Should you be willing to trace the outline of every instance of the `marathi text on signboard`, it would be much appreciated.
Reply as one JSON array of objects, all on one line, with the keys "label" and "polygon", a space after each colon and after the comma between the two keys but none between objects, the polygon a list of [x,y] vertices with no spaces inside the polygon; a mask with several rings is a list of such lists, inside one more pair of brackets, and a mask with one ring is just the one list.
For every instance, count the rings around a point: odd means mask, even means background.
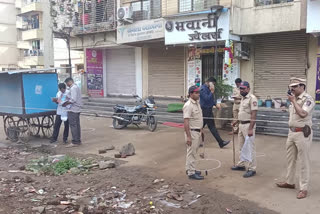
[{"label": "marathi text on signboard", "polygon": [[119,26],[117,29],[117,43],[121,44],[124,43],[136,42],[148,40],[164,38],[164,20],[162,19],[155,19],[153,20],[147,20],[136,22],[132,24],[123,26]]},{"label": "marathi text on signboard", "polygon": [[103,54],[102,50],[88,49],[86,51],[86,57],[87,77],[87,82],[88,92],[89,96],[94,97],[102,97],[104,96],[103,87]]},{"label": "marathi text on signboard", "polygon": [[[225,40],[229,39],[229,12],[225,12],[227,13],[222,13],[218,20],[217,24],[214,17],[210,14],[206,14],[198,16],[186,16],[175,18],[170,19],[166,22],[165,27],[165,44],[167,45],[192,43],[207,42],[218,40]],[[216,25],[219,28],[216,32]]]}]

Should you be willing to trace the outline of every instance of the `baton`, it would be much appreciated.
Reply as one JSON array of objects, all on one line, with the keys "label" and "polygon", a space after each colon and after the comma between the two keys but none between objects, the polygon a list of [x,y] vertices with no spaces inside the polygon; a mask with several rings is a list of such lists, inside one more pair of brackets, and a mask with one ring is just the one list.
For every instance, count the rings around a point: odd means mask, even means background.
[{"label": "baton", "polygon": [[233,161],[234,167],[236,165],[235,162],[235,146],[234,135],[234,131],[232,128],[232,133],[233,141],[232,139],[233,143]]}]

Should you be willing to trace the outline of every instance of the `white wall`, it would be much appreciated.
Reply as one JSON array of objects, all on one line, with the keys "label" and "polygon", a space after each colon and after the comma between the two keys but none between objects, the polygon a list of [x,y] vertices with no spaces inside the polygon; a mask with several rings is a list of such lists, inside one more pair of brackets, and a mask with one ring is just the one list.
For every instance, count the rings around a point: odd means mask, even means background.
[{"label": "white wall", "polygon": [[142,48],[138,47],[136,48],[135,49],[135,57],[136,75],[136,92],[139,97],[143,97],[143,91],[142,86],[143,88],[142,75]]},{"label": "white wall", "polygon": [[54,66],[54,59],[53,40],[52,25],[52,21],[50,13],[50,2],[47,0],[42,0],[43,15],[42,22],[43,31],[44,41],[44,67],[47,68],[53,66]]},{"label": "white wall", "polygon": [[320,50],[318,44],[318,40],[316,37],[310,36],[309,35],[308,50],[308,61],[307,80],[307,94],[308,92],[311,96],[315,97],[316,86],[317,68],[317,57],[319,56],[320,52],[317,52]]},{"label": "white wall", "polygon": [[233,31],[233,34],[242,35],[248,35],[269,33],[291,31],[297,31],[305,27],[305,21],[306,11],[305,4],[304,0],[295,0],[294,2],[261,6],[256,7],[253,0],[233,0],[232,17],[232,21],[231,23]]},{"label": "white wall", "polygon": [[16,14],[15,1],[13,0],[0,0],[0,68],[16,67],[18,59],[18,50],[16,46],[17,39],[16,22]]}]

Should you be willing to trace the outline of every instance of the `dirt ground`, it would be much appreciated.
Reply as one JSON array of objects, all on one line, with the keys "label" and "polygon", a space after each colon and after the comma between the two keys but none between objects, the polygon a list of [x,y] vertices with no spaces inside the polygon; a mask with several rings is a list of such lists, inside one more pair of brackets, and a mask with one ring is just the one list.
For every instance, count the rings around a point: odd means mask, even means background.
[{"label": "dirt ground", "polygon": [[[314,214],[319,213],[320,205],[320,188],[317,184],[320,178],[319,143],[314,143],[312,151],[312,178],[309,198],[300,201],[295,198],[297,190],[283,190],[275,188],[274,183],[282,179],[286,173],[285,150],[285,138],[265,136],[257,136],[258,168],[258,175],[249,179],[242,178],[242,173],[234,172],[230,170],[232,163],[232,145],[220,150],[212,137],[207,131],[205,152],[207,160],[198,164],[203,169],[209,169],[204,181],[190,181],[185,174],[184,166],[185,162],[185,147],[182,129],[160,126],[156,132],[152,133],[143,127],[139,128],[133,127],[123,130],[115,130],[110,127],[112,120],[103,118],[82,117],[82,134],[83,144],[80,148],[66,149],[62,144],[50,145],[46,139],[35,139],[24,145],[12,143],[6,140],[2,128],[0,134],[0,213],[37,213],[45,209],[45,213],[178,213],[250,213],[254,214],[263,213],[305,213]],[[101,170],[95,168],[84,174],[76,175],[70,173],[60,176],[39,176],[9,170],[17,170],[33,159],[48,155],[65,154],[76,157],[89,157],[98,161],[103,159],[110,160],[119,149],[127,143],[133,143],[136,149],[136,155],[125,159],[116,159],[117,167],[113,169]],[[98,150],[114,144],[117,149],[102,155],[98,155]],[[183,198],[181,202],[167,198],[168,193],[180,194]],[[225,132],[221,131],[222,136],[226,139],[231,139]]]}]

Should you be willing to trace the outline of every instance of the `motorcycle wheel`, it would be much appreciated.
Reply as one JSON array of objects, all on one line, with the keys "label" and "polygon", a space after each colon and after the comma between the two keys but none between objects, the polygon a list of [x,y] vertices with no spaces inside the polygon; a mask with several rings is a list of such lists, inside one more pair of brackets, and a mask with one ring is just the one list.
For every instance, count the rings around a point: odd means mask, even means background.
[{"label": "motorcycle wheel", "polygon": [[152,116],[149,116],[148,120],[147,121],[148,129],[152,132],[154,132],[156,130],[157,126],[157,121],[156,117]]},{"label": "motorcycle wheel", "polygon": [[126,127],[128,125],[124,122],[116,119],[113,119],[113,128],[116,129],[122,129]]}]

